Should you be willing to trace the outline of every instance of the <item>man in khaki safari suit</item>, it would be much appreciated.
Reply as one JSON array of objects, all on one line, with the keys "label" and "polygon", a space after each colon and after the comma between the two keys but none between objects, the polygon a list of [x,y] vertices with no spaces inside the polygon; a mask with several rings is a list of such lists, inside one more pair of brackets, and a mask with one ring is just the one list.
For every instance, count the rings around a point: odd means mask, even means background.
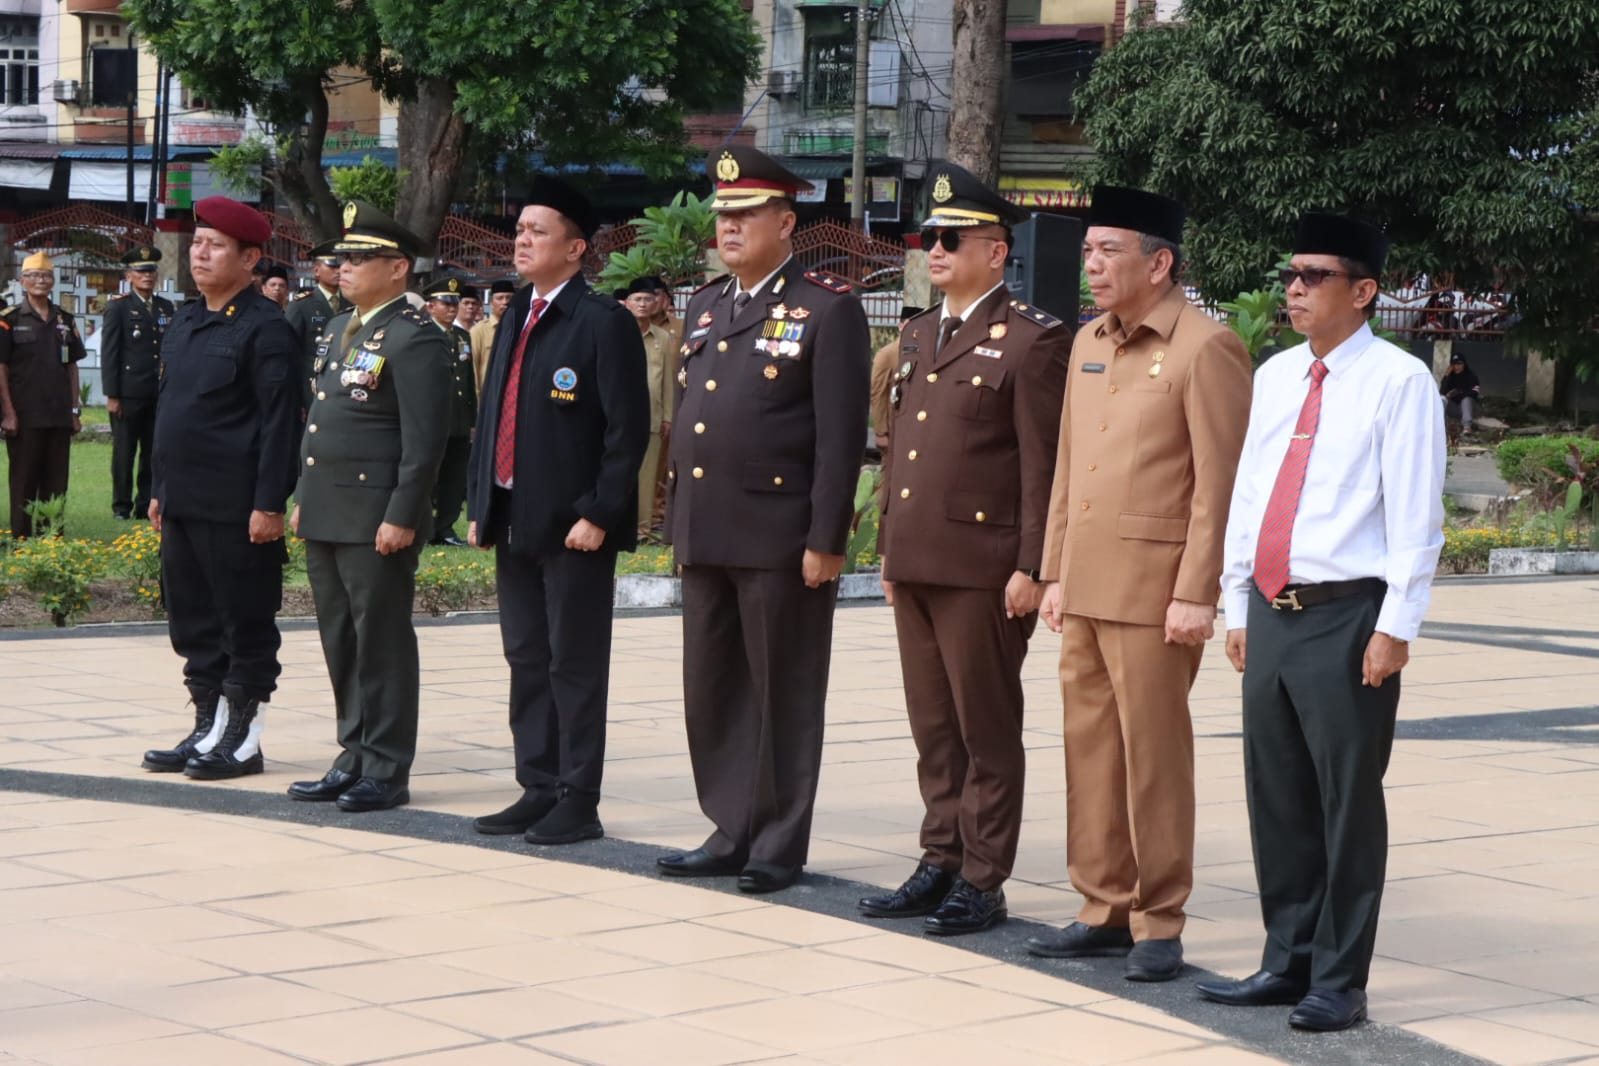
[{"label": "man in khaki safari suit", "polygon": [[1085,274],[1104,315],[1080,331],[1074,344],[1043,555],[1043,619],[1063,636],[1061,660],[1067,788],[1067,842],[1070,878],[1085,900],[1078,922],[1028,941],[1030,952],[1050,957],[1125,955],[1128,980],[1169,981],[1181,971],[1184,906],[1192,886],[1194,823],[1193,745],[1187,698],[1215,620],[1229,498],[1247,424],[1251,393],[1250,361],[1239,338],[1187,301],[1176,278],[1185,211],[1172,200],[1137,190],[1102,187],[1094,190],[1085,242]]}]

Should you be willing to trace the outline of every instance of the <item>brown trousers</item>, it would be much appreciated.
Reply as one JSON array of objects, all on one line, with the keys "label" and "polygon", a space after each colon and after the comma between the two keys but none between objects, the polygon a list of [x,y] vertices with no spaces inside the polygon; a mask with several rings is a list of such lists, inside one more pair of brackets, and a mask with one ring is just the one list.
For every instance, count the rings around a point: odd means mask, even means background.
[{"label": "brown trousers", "polygon": [[1195,809],[1193,740],[1188,698],[1204,648],[1165,644],[1163,627],[1118,623],[1069,614],[1064,616],[1060,667],[1067,790],[1067,841],[1070,879],[1085,900],[1078,919],[1093,926],[1130,926],[1135,940],[1175,938],[1185,926],[1184,905],[1192,889]]},{"label": "brown trousers", "polygon": [[926,811],[920,837],[925,862],[960,876],[985,892],[999,887],[1012,873],[1021,825],[1025,774],[1025,752],[1022,738],[1023,696],[1020,671],[1038,615],[1006,619],[1003,590],[895,583],[894,610],[910,726],[918,750],[917,777]]},{"label": "brown trousers", "polygon": [[70,428],[23,428],[6,441],[9,475],[10,529],[15,537],[27,537],[33,535],[33,522],[26,509],[32,501],[45,501],[67,493],[72,433]]}]

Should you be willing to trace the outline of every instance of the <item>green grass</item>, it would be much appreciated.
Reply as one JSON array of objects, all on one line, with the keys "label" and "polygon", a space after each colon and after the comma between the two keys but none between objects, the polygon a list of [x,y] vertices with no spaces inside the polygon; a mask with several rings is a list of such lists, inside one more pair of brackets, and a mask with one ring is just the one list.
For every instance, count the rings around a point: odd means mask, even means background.
[{"label": "green grass", "polygon": [[[74,441],[71,451],[65,523],[67,535],[74,538],[110,542],[133,527],[133,523],[115,520],[111,508],[111,443],[109,434],[87,433]],[[671,571],[671,548],[662,546],[643,546],[638,553],[621,555],[617,569],[620,574],[667,573]],[[0,449],[0,494],[7,500],[6,509],[0,512],[0,529],[9,525],[8,460],[4,449]],[[106,425],[107,418],[104,408],[85,408],[82,419],[85,426]],[[436,548],[429,551],[443,551],[452,557],[482,559],[485,554],[471,548]],[[288,575],[290,584],[305,585],[304,570],[294,569]],[[456,526],[456,535],[464,538],[467,523],[464,517]]]}]

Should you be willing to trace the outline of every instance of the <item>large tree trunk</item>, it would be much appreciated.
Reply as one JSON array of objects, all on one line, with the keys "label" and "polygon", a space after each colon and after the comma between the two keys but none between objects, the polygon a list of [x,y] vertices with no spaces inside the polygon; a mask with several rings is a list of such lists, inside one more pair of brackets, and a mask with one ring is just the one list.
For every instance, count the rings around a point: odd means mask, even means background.
[{"label": "large tree trunk", "polygon": [[1004,0],[953,0],[953,95],[948,132],[948,158],[991,185],[997,181],[1000,149],[1006,6]]},{"label": "large tree trunk", "polygon": [[326,93],[320,79],[311,79],[304,88],[309,121],[291,133],[287,154],[278,167],[276,185],[297,221],[318,240],[341,236],[342,219],[339,205],[329,186],[322,163],[323,147],[328,128],[329,106]]},{"label": "large tree trunk", "polygon": [[395,219],[418,235],[429,253],[435,251],[437,238],[464,165],[467,136],[465,121],[455,111],[456,90],[452,83],[437,78],[420,82],[415,99],[401,102],[398,117],[398,157],[401,179]]}]

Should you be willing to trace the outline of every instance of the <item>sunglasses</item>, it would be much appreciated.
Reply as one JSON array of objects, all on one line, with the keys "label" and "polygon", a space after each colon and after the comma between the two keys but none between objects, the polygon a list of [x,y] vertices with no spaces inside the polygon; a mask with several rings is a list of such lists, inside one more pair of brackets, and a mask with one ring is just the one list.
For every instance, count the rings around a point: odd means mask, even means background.
[{"label": "sunglasses", "polygon": [[[963,239],[960,229],[937,229],[929,227],[921,230],[921,242],[923,251],[930,252],[935,245],[941,245],[946,252],[953,253],[957,251]],[[999,241],[1003,239],[991,236],[967,234],[965,239],[977,239],[993,241]]]},{"label": "sunglasses", "polygon": [[1351,281],[1368,279],[1369,275],[1362,275],[1341,271],[1318,268],[1307,268],[1303,269],[1283,268],[1278,271],[1278,277],[1285,288],[1291,287],[1296,280],[1302,281],[1305,287],[1311,289],[1318,287],[1330,277],[1348,277]]},{"label": "sunglasses", "polygon": [[369,261],[378,260],[396,260],[402,257],[392,255],[373,253],[342,253],[341,258],[343,263],[356,267],[360,267]]}]

